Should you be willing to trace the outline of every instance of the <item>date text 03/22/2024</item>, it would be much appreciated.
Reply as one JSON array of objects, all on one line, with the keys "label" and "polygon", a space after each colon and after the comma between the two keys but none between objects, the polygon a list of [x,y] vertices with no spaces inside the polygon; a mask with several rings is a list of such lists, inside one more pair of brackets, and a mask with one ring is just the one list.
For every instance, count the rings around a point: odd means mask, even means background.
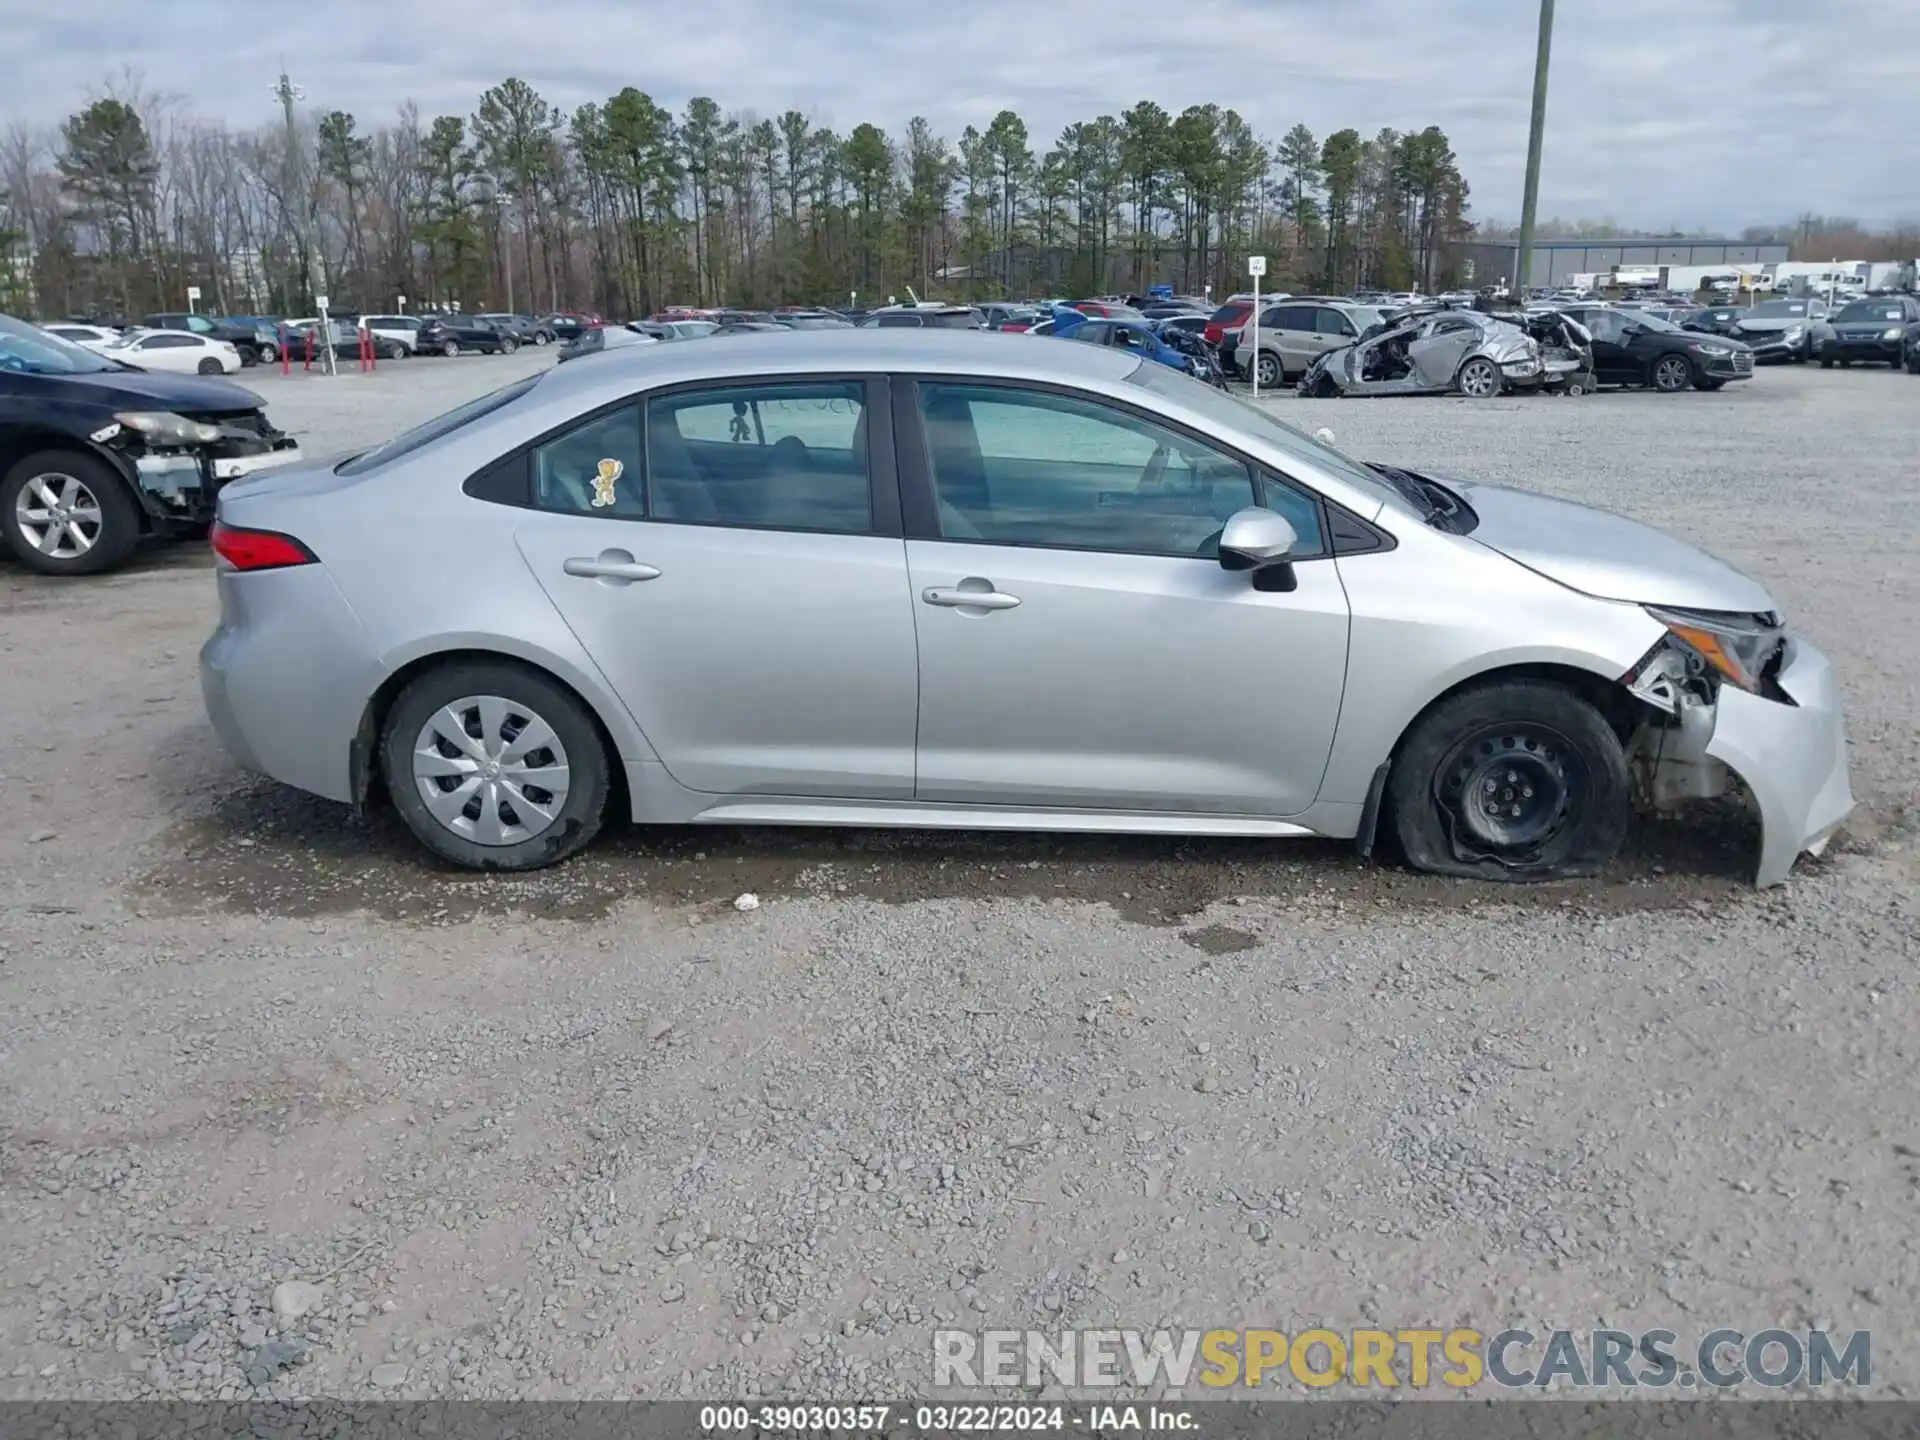
[{"label": "date text 03/22/2024", "polygon": [[928,1405],[717,1405],[701,1407],[699,1430],[708,1435],[829,1432],[839,1434],[879,1436],[886,1433],[959,1434],[1075,1432],[1085,1434],[1112,1434],[1137,1431],[1190,1432],[1198,1428],[1198,1419],[1189,1407],[1127,1403],[1014,1405],[983,1403],[945,1403]]}]

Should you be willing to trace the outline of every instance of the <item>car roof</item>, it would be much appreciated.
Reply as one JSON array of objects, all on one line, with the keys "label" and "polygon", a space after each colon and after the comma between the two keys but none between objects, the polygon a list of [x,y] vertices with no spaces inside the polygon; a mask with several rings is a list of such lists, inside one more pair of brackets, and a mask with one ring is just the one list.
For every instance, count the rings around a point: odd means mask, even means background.
[{"label": "car roof", "polygon": [[543,377],[538,388],[543,399],[575,398],[590,404],[590,392],[631,393],[636,384],[648,387],[694,381],[783,375],[852,374],[898,371],[965,374],[1036,381],[1118,383],[1144,362],[1128,354],[1090,345],[1039,345],[1028,336],[981,330],[904,329],[786,330],[747,332],[723,346],[632,347],[594,357],[592,363],[555,368]]}]

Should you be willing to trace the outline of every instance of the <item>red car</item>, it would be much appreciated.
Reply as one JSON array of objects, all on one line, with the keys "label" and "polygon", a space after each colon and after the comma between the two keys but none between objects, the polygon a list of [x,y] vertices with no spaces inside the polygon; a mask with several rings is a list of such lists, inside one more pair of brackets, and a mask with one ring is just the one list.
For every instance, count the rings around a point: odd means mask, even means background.
[{"label": "red car", "polygon": [[1218,348],[1221,344],[1226,330],[1239,327],[1251,316],[1253,308],[1252,301],[1235,300],[1225,303],[1215,311],[1202,331],[1202,338],[1210,345]]}]

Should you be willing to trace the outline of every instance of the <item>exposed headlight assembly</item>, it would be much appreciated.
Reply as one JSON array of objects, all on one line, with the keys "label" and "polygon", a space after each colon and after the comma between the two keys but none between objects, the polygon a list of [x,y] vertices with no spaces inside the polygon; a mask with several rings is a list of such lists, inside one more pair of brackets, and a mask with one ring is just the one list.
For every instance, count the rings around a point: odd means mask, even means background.
[{"label": "exposed headlight assembly", "polygon": [[1784,333],[1783,338],[1788,343],[1796,342],[1804,336],[1806,327],[1802,324],[1791,325]]},{"label": "exposed headlight assembly", "polygon": [[1695,679],[1710,676],[1750,693],[1763,693],[1769,670],[1785,645],[1785,633],[1777,616],[1667,608],[1647,606],[1648,613],[1668,628],[1670,640],[1689,661],[1689,670]]},{"label": "exposed headlight assembly", "polygon": [[149,444],[161,446],[211,444],[219,439],[221,433],[218,427],[189,419],[171,412],[119,412],[114,417],[121,425],[142,435]]}]

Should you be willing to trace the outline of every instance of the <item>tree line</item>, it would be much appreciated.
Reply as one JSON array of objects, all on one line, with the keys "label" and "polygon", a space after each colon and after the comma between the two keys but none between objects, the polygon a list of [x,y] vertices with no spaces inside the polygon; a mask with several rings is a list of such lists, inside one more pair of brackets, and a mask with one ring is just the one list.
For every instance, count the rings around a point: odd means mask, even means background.
[{"label": "tree line", "polygon": [[471,115],[424,116],[411,102],[377,126],[344,111],[316,109],[245,131],[189,114],[128,78],[48,132],[14,124],[0,141],[0,306],[57,315],[181,308],[192,285],[212,312],[307,313],[319,293],[337,309],[440,305],[541,310],[588,307],[626,318],[670,304],[878,303],[890,295],[973,299],[1137,291],[1156,283],[1222,296],[1243,287],[1248,254],[1269,256],[1267,289],[1442,288],[1457,279],[1451,250],[1471,235],[1468,186],[1443,130],[1315,133],[1302,123],[1270,142],[1234,109],[1206,103],[1172,113],[1152,100],[1067,126],[1047,145],[1010,109],[950,140],[916,115],[897,134],[865,121],[842,133],[797,110],[760,118],[697,96],[676,112],[635,87],[566,113],[516,77],[484,91]]}]

